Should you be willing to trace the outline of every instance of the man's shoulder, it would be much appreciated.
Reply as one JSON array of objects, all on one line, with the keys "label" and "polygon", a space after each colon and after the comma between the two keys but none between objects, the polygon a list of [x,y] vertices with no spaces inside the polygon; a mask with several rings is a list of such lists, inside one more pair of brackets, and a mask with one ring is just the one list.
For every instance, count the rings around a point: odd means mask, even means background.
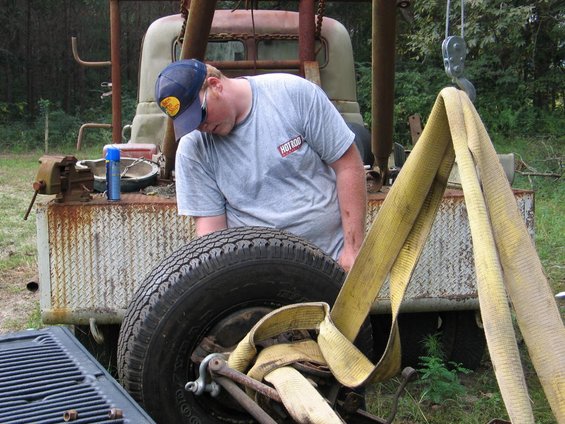
[{"label": "man's shoulder", "polygon": [[179,141],[177,149],[177,155],[179,154],[187,156],[191,156],[195,151],[201,152],[205,150],[206,146],[209,142],[207,139],[207,134],[201,132],[197,130],[195,130],[182,137]]},{"label": "man's shoulder", "polygon": [[264,74],[248,77],[250,81],[252,81],[259,86],[273,86],[296,87],[303,87],[312,85],[312,83],[299,76],[293,74],[285,73],[272,73],[268,74]]}]

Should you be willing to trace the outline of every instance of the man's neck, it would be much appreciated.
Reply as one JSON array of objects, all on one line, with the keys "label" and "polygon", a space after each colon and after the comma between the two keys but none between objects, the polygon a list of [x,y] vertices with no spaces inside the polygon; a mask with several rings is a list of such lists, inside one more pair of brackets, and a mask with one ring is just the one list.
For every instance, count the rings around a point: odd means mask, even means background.
[{"label": "man's neck", "polygon": [[234,96],[233,101],[237,112],[236,117],[236,124],[238,124],[244,120],[249,114],[251,110],[252,104],[252,91],[251,86],[248,80],[244,78],[237,78],[235,79],[230,79],[230,84],[233,84],[233,92]]}]

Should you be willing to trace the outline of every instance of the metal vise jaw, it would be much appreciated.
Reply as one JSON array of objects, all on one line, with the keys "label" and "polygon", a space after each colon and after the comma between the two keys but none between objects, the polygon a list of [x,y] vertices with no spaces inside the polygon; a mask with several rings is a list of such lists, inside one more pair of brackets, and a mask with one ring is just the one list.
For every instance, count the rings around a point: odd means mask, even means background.
[{"label": "metal vise jaw", "polygon": [[56,194],[56,202],[79,201],[87,201],[91,199],[91,194],[93,190],[94,181],[94,177],[90,169],[76,169],[77,159],[73,156],[66,156],[44,155],[39,159],[40,165],[33,187],[36,193],[50,195]]}]

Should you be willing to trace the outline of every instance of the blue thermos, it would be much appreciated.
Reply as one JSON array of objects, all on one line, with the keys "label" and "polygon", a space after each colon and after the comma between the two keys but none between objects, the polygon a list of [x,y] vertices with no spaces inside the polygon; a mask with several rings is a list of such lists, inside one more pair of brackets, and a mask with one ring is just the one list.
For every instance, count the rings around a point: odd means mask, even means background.
[{"label": "blue thermos", "polygon": [[120,150],[114,147],[109,147],[106,151],[105,164],[106,162],[106,181],[107,185],[106,189],[107,199],[111,201],[116,201],[120,200]]}]

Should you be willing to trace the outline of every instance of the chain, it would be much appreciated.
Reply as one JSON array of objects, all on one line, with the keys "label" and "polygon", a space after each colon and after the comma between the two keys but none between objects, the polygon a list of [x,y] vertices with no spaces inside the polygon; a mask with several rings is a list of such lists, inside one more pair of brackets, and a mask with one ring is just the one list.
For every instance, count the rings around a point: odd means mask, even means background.
[{"label": "chain", "polygon": [[187,21],[188,15],[188,11],[190,4],[190,0],[180,0],[180,14],[182,15],[183,19],[183,23],[178,37],[177,38],[178,43],[181,45],[183,44]]},{"label": "chain", "polygon": [[321,34],[323,19],[325,12],[325,0],[319,0],[317,14],[317,21],[316,26],[315,37],[318,38],[322,35]]},{"label": "chain", "polygon": [[243,40],[251,39],[264,40],[296,40],[300,37],[296,34],[260,34],[238,33],[215,33],[210,35],[209,39],[213,41],[222,41],[238,39]]}]

